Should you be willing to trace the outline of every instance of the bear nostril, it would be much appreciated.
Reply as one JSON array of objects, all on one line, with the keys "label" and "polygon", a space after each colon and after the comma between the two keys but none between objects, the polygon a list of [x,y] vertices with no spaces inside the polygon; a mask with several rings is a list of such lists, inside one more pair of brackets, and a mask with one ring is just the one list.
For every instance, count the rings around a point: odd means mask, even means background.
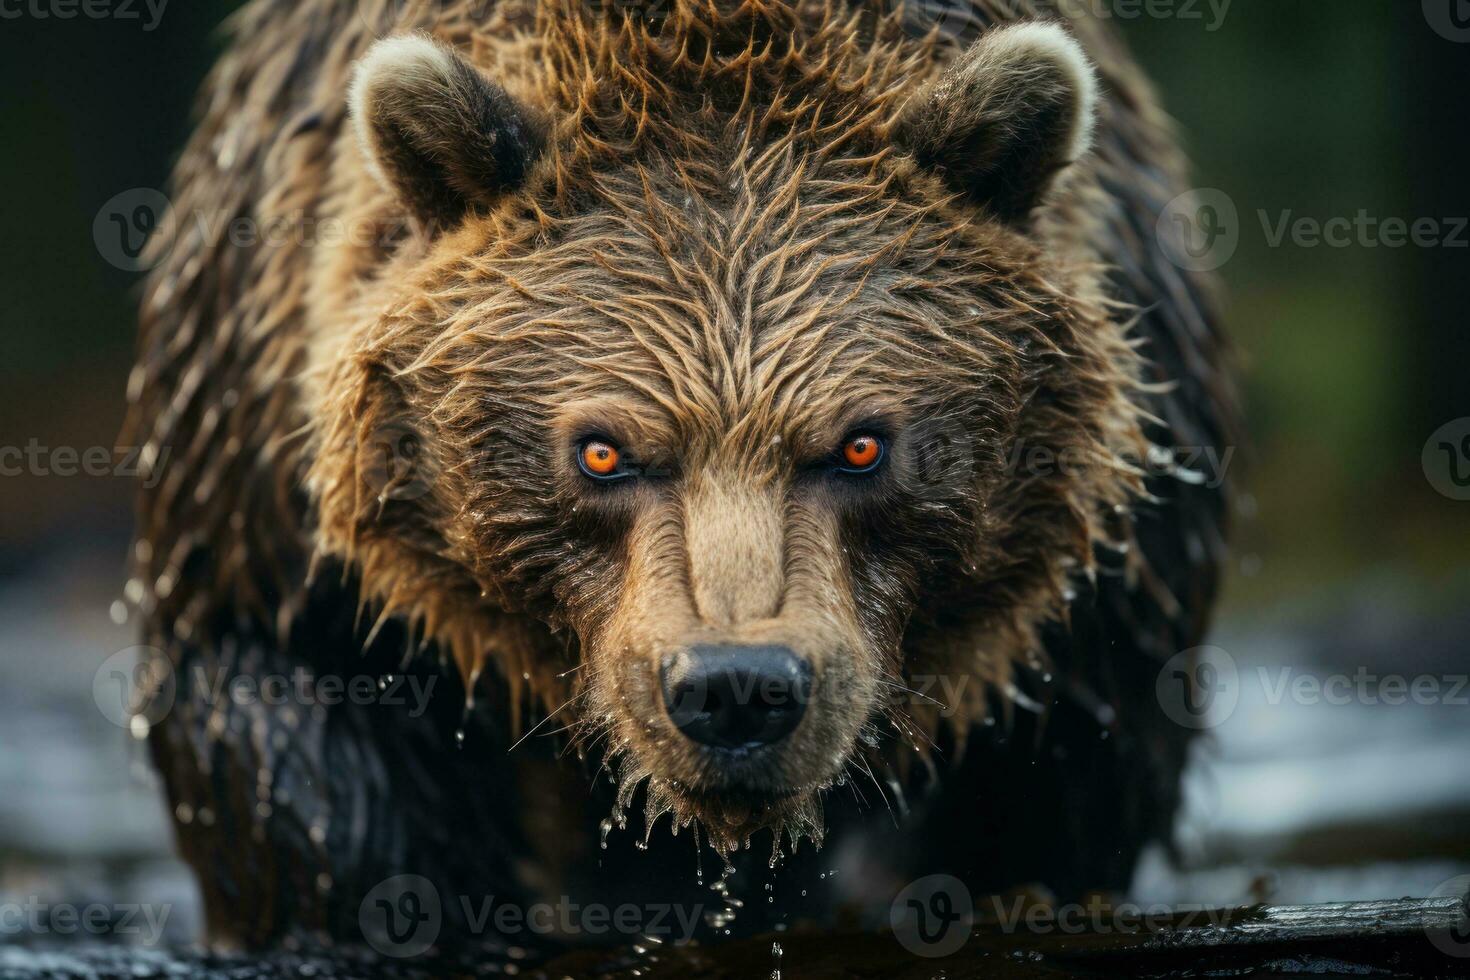
[{"label": "bear nostril", "polygon": [[673,725],[694,742],[719,749],[747,749],[775,743],[793,732],[802,718],[810,692],[810,666],[787,647],[778,646],[699,645],[664,660],[661,681],[665,706]]}]

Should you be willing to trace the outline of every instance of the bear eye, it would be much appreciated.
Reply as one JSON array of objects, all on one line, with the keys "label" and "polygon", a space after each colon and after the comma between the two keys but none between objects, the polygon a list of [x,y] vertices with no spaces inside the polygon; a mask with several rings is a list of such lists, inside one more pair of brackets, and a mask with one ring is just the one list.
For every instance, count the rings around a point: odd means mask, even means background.
[{"label": "bear eye", "polygon": [[839,469],[843,472],[857,474],[871,473],[878,468],[885,455],[884,443],[878,436],[868,433],[858,433],[847,438],[840,450]]},{"label": "bear eye", "polygon": [[622,464],[622,453],[616,446],[601,438],[594,437],[583,440],[579,445],[577,457],[579,466],[585,475],[598,480],[611,480],[627,475]]}]

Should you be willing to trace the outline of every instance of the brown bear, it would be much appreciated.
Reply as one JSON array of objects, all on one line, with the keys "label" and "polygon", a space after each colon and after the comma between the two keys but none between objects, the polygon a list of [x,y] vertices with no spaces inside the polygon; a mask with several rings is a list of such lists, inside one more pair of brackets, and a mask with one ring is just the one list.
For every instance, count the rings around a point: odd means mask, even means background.
[{"label": "brown bear", "polygon": [[[720,937],[853,912],[880,921],[906,881],[942,871],[983,892],[1040,882],[1061,896],[1125,888],[1141,846],[1167,837],[1189,732],[1167,720],[1153,693],[1161,662],[1201,641],[1223,552],[1225,491],[1174,463],[1232,439],[1233,397],[1208,279],[1168,262],[1153,231],[1163,207],[1184,188],[1182,160],[1153,94],[1116,36],[1039,0],[955,0],[926,5],[804,0],[666,0],[609,5],[573,0],[254,0],[238,14],[174,180],[174,234],[157,242],[131,391],[133,426],[160,468],[141,493],[134,583],[147,643],[168,651],[177,685],[149,734],[217,942],[359,938],[366,897],[398,874],[429,882],[442,907],[438,946],[487,938],[466,895],[508,902],[711,903],[700,861],[726,862],[728,908],[699,927]],[[237,683],[300,676],[290,698],[236,697]],[[392,694],[408,681],[433,695],[416,709]],[[526,928],[537,939],[588,939],[574,928]]]}]

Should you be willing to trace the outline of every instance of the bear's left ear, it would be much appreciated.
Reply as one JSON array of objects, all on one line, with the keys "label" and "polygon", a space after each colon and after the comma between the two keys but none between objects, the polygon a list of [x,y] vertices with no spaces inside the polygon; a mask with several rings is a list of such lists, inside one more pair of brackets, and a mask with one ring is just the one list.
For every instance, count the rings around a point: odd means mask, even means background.
[{"label": "bear's left ear", "polygon": [[932,85],[912,102],[899,124],[898,138],[924,165],[938,169],[953,186],[1009,223],[1023,223],[1042,199],[1058,174],[1088,151],[1094,126],[1098,85],[1095,70],[1075,38],[1057,23],[1028,22],[991,30],[960,55]]},{"label": "bear's left ear", "polygon": [[498,196],[520,184],[544,146],[544,131],[532,114],[448,47],[422,35],[408,35],[378,41],[357,64],[349,95],[349,106],[358,140],[374,172],[431,229],[450,227],[471,210],[487,208]]}]

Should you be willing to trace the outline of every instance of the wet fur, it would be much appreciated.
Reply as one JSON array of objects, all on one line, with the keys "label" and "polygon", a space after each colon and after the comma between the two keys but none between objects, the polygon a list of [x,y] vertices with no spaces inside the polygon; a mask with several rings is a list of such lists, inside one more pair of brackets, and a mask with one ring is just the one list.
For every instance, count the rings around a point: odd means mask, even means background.
[{"label": "wet fur", "polygon": [[[908,29],[901,16],[839,8],[670,4],[662,21],[598,16],[550,1],[537,10],[506,0],[477,23],[452,4],[433,20],[364,25],[351,5],[255,3],[244,11],[177,181],[176,207],[267,217],[297,208],[379,230],[365,246],[242,250],[184,238],[155,273],[146,302],[132,423],[172,466],[140,503],[137,588],[149,636],[182,663],[250,660],[221,652],[233,643],[288,664],[303,633],[321,670],[364,646],[373,664],[386,637],[455,663],[468,691],[491,691],[492,726],[512,733],[548,713],[620,779],[620,813],[644,790],[647,824],[667,811],[729,852],[758,829],[822,839],[821,799],[851,761],[903,772],[937,740],[951,759],[1006,692],[1032,683],[1050,657],[1064,703],[1114,702],[1147,736],[1148,779],[1096,846],[1128,853],[1061,873],[1116,878],[1143,840],[1165,829],[1184,741],[1141,696],[1115,692],[1054,624],[1078,621],[1077,590],[1101,612],[1081,611],[1081,629],[1128,636],[1143,665],[1198,641],[1209,613],[1222,520],[1219,498],[1146,480],[1133,465],[1152,442],[1197,446],[1226,440],[1232,408],[1203,283],[1183,278],[1138,240],[1152,227],[1144,202],[1168,199],[1179,164],[1147,93],[1123,54],[1091,24],[1078,24],[1111,94],[1098,122],[1099,151],[1049,184],[1080,143],[1020,185],[998,163],[941,151],[975,123],[915,108],[966,77],[957,41]],[[790,636],[849,695],[803,732],[780,783],[802,790],[750,809],[670,784],[702,765],[668,730],[642,723],[656,695],[649,637],[675,644],[700,629],[744,636],[749,624]],[[526,172],[480,175],[464,211],[377,179],[349,123],[344,88],[377,32],[425,30],[468,57],[508,100],[485,110],[497,120],[525,115]],[[793,495],[802,464],[827,450],[853,420],[881,420],[902,441],[935,430],[968,451],[961,478],[913,487],[901,464],[875,498],[852,501],[835,485]],[[301,765],[207,727],[208,710],[185,702],[153,734],[173,798],[194,808],[258,767]],[[338,820],[305,866],[327,868],[344,896],[282,898],[244,925],[210,901],[214,931],[255,942],[303,927],[352,931],[331,916],[374,876],[348,856],[353,791],[334,787],[315,804]],[[569,466],[568,441],[594,426],[676,471],[622,496],[589,496]],[[216,830],[191,823],[182,844],[206,879],[236,895],[252,871],[220,866]],[[916,674],[974,677],[954,714],[892,695]],[[1128,517],[1147,492],[1183,503],[1160,541],[1139,541]],[[233,832],[302,851],[302,835],[244,806]],[[1045,446],[1077,464],[1031,476],[1005,466],[1013,446]],[[554,882],[550,855],[543,870],[447,869],[442,874]],[[1130,330],[1141,306],[1172,304],[1143,323],[1148,350]],[[362,607],[378,630],[326,627]],[[513,813],[483,824],[515,837]],[[472,823],[450,845],[477,850]]]}]

